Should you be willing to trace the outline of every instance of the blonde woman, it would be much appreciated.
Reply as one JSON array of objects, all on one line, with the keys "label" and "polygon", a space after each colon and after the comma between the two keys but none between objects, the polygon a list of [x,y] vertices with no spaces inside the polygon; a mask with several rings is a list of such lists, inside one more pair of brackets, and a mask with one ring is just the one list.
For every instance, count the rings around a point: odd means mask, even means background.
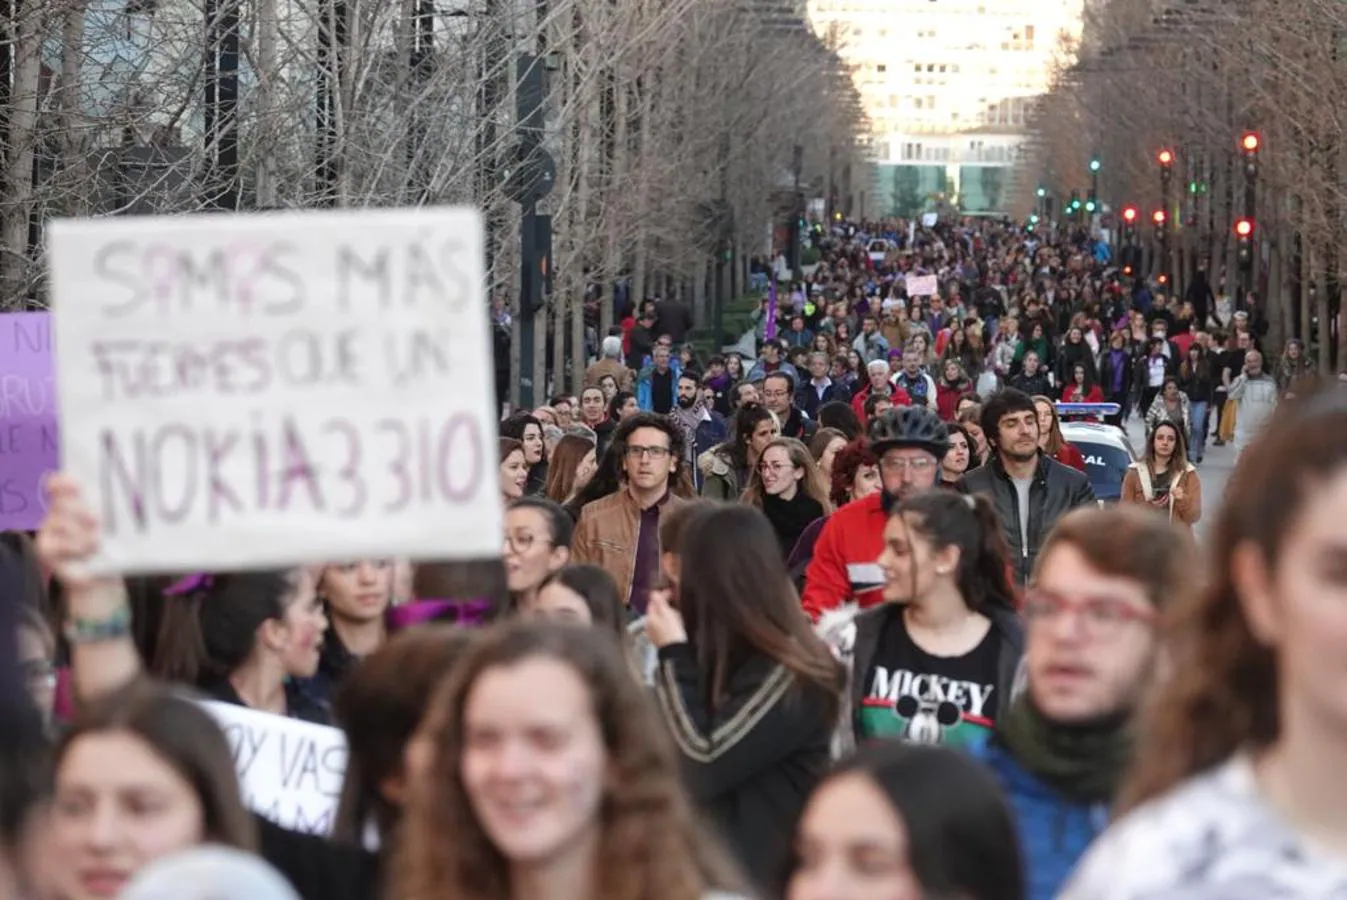
[{"label": "blonde woman", "polygon": [[749,485],[742,497],[742,502],[760,508],[772,525],[781,546],[783,558],[789,557],[801,535],[810,524],[832,512],[828,485],[809,451],[802,442],[792,438],[775,438],[764,448],[752,473]]}]

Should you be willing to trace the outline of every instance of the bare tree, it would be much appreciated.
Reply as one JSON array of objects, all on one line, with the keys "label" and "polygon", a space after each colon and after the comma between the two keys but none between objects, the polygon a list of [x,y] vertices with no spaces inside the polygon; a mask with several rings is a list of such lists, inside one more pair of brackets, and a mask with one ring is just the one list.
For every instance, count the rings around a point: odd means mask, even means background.
[{"label": "bare tree", "polygon": [[[1175,225],[1176,290],[1183,289],[1185,274],[1203,260],[1241,304],[1233,226],[1245,213],[1246,189],[1256,190],[1256,254],[1250,279],[1276,347],[1290,335],[1310,340],[1324,373],[1347,360],[1340,295],[1346,193],[1342,156],[1347,127],[1343,104],[1347,99],[1347,6],[1335,0],[1253,0],[1247,3],[1178,3],[1158,7],[1147,0],[1107,0],[1090,5],[1079,63],[1060,69],[1055,86],[1037,110],[1038,170],[1056,197],[1085,182],[1083,166],[1093,153],[1104,157],[1103,189],[1115,207],[1130,201],[1147,210],[1159,208],[1161,199],[1156,152],[1164,146],[1177,154],[1168,214]],[[1238,141],[1247,130],[1260,135],[1255,182],[1250,180]]]},{"label": "bare tree", "polygon": [[[762,249],[796,143],[805,148],[806,184],[820,193],[834,181],[831,169],[864,162],[857,140],[864,128],[847,72],[812,34],[761,0],[455,0],[452,6],[416,0],[131,0],[119,10],[75,0],[9,1],[0,24],[11,47],[0,113],[0,308],[46,304],[40,223],[55,215],[107,215],[236,209],[473,203],[487,213],[491,296],[518,296],[517,207],[504,183],[520,139],[512,98],[519,53],[546,54],[550,76],[544,146],[558,164],[555,188],[544,204],[554,223],[553,290],[540,321],[539,365],[550,328],[557,384],[569,364],[572,386],[578,385],[585,346],[585,302],[599,302],[601,328],[609,325],[613,284],[630,276],[634,292],[671,291],[703,303],[718,239],[708,240],[707,202],[726,207],[733,284],[746,282],[747,258]],[[59,60],[43,66],[44,38],[59,33]],[[213,42],[202,54],[203,29]]]}]

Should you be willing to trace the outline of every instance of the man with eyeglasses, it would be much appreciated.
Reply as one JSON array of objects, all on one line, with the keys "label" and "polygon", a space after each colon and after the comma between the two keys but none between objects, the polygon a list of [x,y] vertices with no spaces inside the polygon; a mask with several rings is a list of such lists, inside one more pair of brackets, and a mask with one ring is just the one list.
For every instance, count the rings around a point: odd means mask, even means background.
[{"label": "man with eyeglasses", "polygon": [[1064,516],[1043,549],[1023,606],[1026,625],[1023,670],[1028,679],[1000,719],[988,744],[977,751],[1002,784],[1019,828],[1030,900],[1052,900],[1086,850],[1104,828],[1121,779],[1132,755],[1131,719],[1159,666],[1158,612],[1164,604],[1180,602],[1194,590],[1197,571],[1189,562],[1189,541],[1163,517],[1137,506],[1117,506],[1106,509],[1080,509]]},{"label": "man with eyeglasses", "polygon": [[668,417],[640,412],[622,421],[614,432],[609,452],[616,454],[624,478],[617,492],[586,504],[581,511],[572,543],[572,560],[599,565],[612,576],[626,605],[640,614],[645,611],[649,593],[659,577],[660,546],[658,536],[660,517],[686,501],[673,493],[680,465],[684,463],[685,450],[682,429]]},{"label": "man with eyeglasses", "polygon": [[763,382],[762,393],[765,407],[776,415],[780,423],[780,432],[783,437],[789,437],[808,442],[816,430],[817,425],[794,404],[795,390],[795,381],[790,375],[780,372],[767,375]]},{"label": "man with eyeglasses", "polygon": [[898,407],[874,419],[869,426],[869,446],[879,459],[882,490],[844,506],[831,515],[820,534],[806,572],[801,605],[815,621],[826,612],[854,602],[863,609],[881,603],[885,578],[877,563],[883,548],[883,533],[891,507],[907,497],[934,486],[941,461],[949,447],[948,430],[937,414],[923,407]]},{"label": "man with eyeglasses", "polygon": [[992,500],[1002,524],[1002,530],[1013,557],[1015,581],[1020,585],[1027,583],[1041,545],[1058,520],[1066,513],[1077,507],[1098,504],[1089,479],[1084,473],[1055,461],[1040,451],[1037,411],[1031,396],[1013,388],[1005,388],[988,398],[982,412],[981,427],[993,453],[988,463],[965,474],[959,481],[959,489],[966,493],[983,493]]}]

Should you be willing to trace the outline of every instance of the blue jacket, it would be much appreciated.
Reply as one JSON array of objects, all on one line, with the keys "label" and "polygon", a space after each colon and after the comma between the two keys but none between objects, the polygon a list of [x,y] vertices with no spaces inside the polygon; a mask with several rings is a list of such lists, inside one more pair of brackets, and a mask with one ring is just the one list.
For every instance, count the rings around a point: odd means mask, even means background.
[{"label": "blue jacket", "polygon": [[1028,900],[1054,900],[1088,847],[1107,825],[1108,811],[1105,805],[1084,805],[1070,801],[1023,768],[999,741],[991,740],[977,754],[989,767],[1004,790],[1018,829],[1024,861]]},{"label": "blue jacket", "polygon": [[[636,395],[639,408],[644,411],[651,411],[653,407],[653,396],[651,379],[654,372],[654,367],[652,363],[643,368],[638,377],[636,387]],[[681,375],[681,361],[677,359],[670,359],[670,369],[672,376],[674,396],[676,402],[678,381]]]}]

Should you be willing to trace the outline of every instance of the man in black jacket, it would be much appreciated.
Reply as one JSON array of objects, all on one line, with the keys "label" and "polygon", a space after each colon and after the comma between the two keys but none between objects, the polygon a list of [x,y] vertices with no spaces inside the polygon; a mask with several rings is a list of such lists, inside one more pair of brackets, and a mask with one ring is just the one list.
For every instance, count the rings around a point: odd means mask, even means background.
[{"label": "man in black jacket", "polygon": [[765,407],[775,414],[780,422],[781,436],[794,438],[809,443],[818,426],[793,403],[796,395],[794,378],[786,372],[777,371],[767,375],[762,384],[762,394]]},{"label": "man in black jacket", "polygon": [[835,401],[850,402],[850,393],[844,384],[831,379],[828,373],[829,361],[826,353],[814,352],[809,355],[809,377],[798,386],[796,392],[796,407],[811,419],[817,419],[818,409],[826,403]]},{"label": "man in black jacket", "polygon": [[1000,517],[1006,541],[1014,558],[1015,577],[1018,584],[1026,584],[1044,540],[1058,519],[1071,509],[1098,502],[1088,479],[1083,473],[1046,457],[1039,449],[1039,430],[1035,405],[1030,396],[1012,388],[1006,388],[990,397],[982,410],[981,425],[994,453],[990,462],[965,474],[958,484],[964,493],[983,493],[991,499]]}]

